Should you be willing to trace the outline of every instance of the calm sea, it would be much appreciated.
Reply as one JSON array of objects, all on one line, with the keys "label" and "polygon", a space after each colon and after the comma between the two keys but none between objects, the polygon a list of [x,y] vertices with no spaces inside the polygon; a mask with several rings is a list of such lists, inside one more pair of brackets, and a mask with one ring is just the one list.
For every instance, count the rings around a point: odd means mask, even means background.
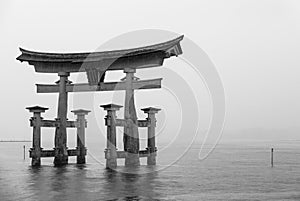
[{"label": "calm sea", "polygon": [[[205,160],[199,161],[198,156],[200,145],[194,145],[180,157],[186,147],[174,146],[166,152],[158,153],[158,165],[154,167],[142,166],[134,170],[128,170],[123,167],[119,167],[116,172],[106,171],[103,165],[103,147],[90,144],[88,148],[87,164],[79,166],[75,164],[75,159],[70,159],[70,165],[60,168],[53,167],[51,159],[42,159],[42,168],[31,168],[27,152],[25,161],[23,158],[23,145],[26,145],[26,149],[30,148],[30,143],[0,143],[0,200],[119,200],[300,200],[300,141],[280,141],[282,142],[254,143],[247,142],[241,143],[220,143],[211,154]],[[274,167],[270,168],[270,149],[272,145],[275,149],[274,158]],[[125,173],[129,171],[136,174]]]}]

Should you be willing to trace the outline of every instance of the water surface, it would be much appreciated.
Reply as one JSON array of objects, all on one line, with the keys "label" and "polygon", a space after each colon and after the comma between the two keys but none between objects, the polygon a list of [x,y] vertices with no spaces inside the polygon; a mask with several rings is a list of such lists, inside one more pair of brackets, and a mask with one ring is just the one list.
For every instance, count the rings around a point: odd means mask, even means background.
[{"label": "water surface", "polygon": [[[119,166],[116,172],[106,171],[103,165],[103,148],[96,145],[88,149],[92,150],[87,157],[87,165],[75,165],[75,159],[71,159],[68,166],[57,168],[52,166],[52,158],[42,159],[43,165],[39,168],[30,168],[30,159],[23,160],[23,145],[29,148],[31,143],[0,143],[0,190],[1,200],[300,200],[300,141],[283,141],[268,143],[225,143],[218,145],[210,156],[201,162],[198,158],[199,145],[193,145],[189,151],[179,160],[174,164],[169,166],[186,147],[174,146],[172,150],[158,155],[158,165],[154,167],[141,166],[133,171]],[[275,147],[275,168],[270,167],[270,145]],[[124,173],[131,171],[137,174]]]}]

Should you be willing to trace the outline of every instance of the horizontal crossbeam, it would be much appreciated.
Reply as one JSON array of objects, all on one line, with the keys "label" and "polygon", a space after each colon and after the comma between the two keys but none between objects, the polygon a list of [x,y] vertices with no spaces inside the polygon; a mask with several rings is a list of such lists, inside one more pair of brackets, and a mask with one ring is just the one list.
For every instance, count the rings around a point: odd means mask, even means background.
[{"label": "horizontal crossbeam", "polygon": [[[40,157],[55,157],[55,150],[41,150]],[[78,156],[80,155],[80,151],[76,149],[68,149],[67,152],[68,152],[68,156]],[[30,156],[31,159],[36,153],[34,150],[29,150]],[[86,152],[83,154],[86,155]]]},{"label": "horizontal crossbeam", "polygon": [[[100,83],[100,85],[90,85],[86,83],[76,84],[67,84],[66,87],[66,91],[69,92],[82,92],[103,91],[111,91],[122,90],[126,90],[126,82],[108,82],[104,83]],[[133,89],[148,89],[161,88],[161,82],[162,78],[157,79],[133,81]],[[58,85],[54,85],[36,84],[37,88],[37,93],[58,93],[59,91],[59,87]]]},{"label": "horizontal crossbeam", "polygon": [[138,127],[146,127],[150,126],[150,122],[147,120],[138,120]]},{"label": "horizontal crossbeam", "polygon": [[[31,127],[35,126],[46,127],[60,127],[60,121],[56,120],[42,120],[39,122],[38,123],[35,119],[31,119],[31,123],[30,125]],[[66,123],[66,127],[70,128],[74,128],[79,127],[79,124],[75,121],[67,121]]]},{"label": "horizontal crossbeam", "polygon": [[[151,155],[151,154],[155,154],[156,153],[151,153],[147,150],[140,150],[139,153],[139,157],[147,157]],[[124,151],[117,151],[117,158],[126,158],[126,154],[128,154]]]},{"label": "horizontal crossbeam", "polygon": [[[129,126],[131,125],[129,124],[133,121],[122,119],[116,119],[116,126],[124,127]],[[138,127],[146,127],[150,126],[150,122],[147,120],[138,120]],[[110,124],[109,120],[107,120],[106,123],[107,126],[111,125]]]}]

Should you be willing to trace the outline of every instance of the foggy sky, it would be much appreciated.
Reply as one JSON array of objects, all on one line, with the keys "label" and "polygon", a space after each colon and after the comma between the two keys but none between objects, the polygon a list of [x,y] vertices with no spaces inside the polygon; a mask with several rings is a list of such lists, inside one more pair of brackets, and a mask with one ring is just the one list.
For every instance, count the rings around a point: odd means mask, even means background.
[{"label": "foggy sky", "polygon": [[[14,59],[20,54],[18,47],[23,47],[31,50],[57,52],[81,52],[93,51],[110,39],[126,32],[143,29],[161,29],[183,34],[196,43],[206,52],[215,65],[222,79],[226,95],[226,114],[225,134],[233,131],[263,129],[265,133],[253,135],[253,139],[286,139],[285,131],[289,131],[289,139],[300,139],[300,70],[299,44],[300,40],[300,3],[296,0],[235,0],[179,1],[140,1],[136,0],[124,1],[19,1],[8,0],[0,2],[1,48],[1,113],[1,139],[31,139],[31,129],[28,122],[30,115],[24,108],[33,105],[39,105],[51,107],[45,116],[49,119],[56,117],[57,94],[36,94],[35,83],[52,83],[58,79],[57,75],[38,74],[34,72],[34,68],[26,63],[20,63]],[[173,60],[165,65],[182,65],[179,61]],[[274,130],[284,131],[273,135],[268,132]],[[98,119],[105,118],[99,108]],[[242,133],[228,136],[242,138]],[[99,105],[106,103],[99,100]],[[120,48],[125,48],[120,44]]]}]

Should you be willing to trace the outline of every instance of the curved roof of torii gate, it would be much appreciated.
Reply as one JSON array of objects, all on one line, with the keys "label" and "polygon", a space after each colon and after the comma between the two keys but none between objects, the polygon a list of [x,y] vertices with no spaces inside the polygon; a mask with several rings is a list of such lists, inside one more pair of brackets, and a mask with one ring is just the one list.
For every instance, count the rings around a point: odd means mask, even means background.
[{"label": "curved roof of torii gate", "polygon": [[69,72],[79,72],[86,71],[89,69],[96,69],[101,71],[112,70],[122,70],[125,68],[144,68],[160,66],[162,65],[165,58],[182,54],[180,43],[184,36],[182,35],[172,40],[148,46],[129,49],[118,50],[98,52],[74,53],[50,53],[29,51],[21,48],[19,50],[23,53],[16,59],[22,62],[27,61],[30,65],[34,65],[36,72],[48,73]]}]

